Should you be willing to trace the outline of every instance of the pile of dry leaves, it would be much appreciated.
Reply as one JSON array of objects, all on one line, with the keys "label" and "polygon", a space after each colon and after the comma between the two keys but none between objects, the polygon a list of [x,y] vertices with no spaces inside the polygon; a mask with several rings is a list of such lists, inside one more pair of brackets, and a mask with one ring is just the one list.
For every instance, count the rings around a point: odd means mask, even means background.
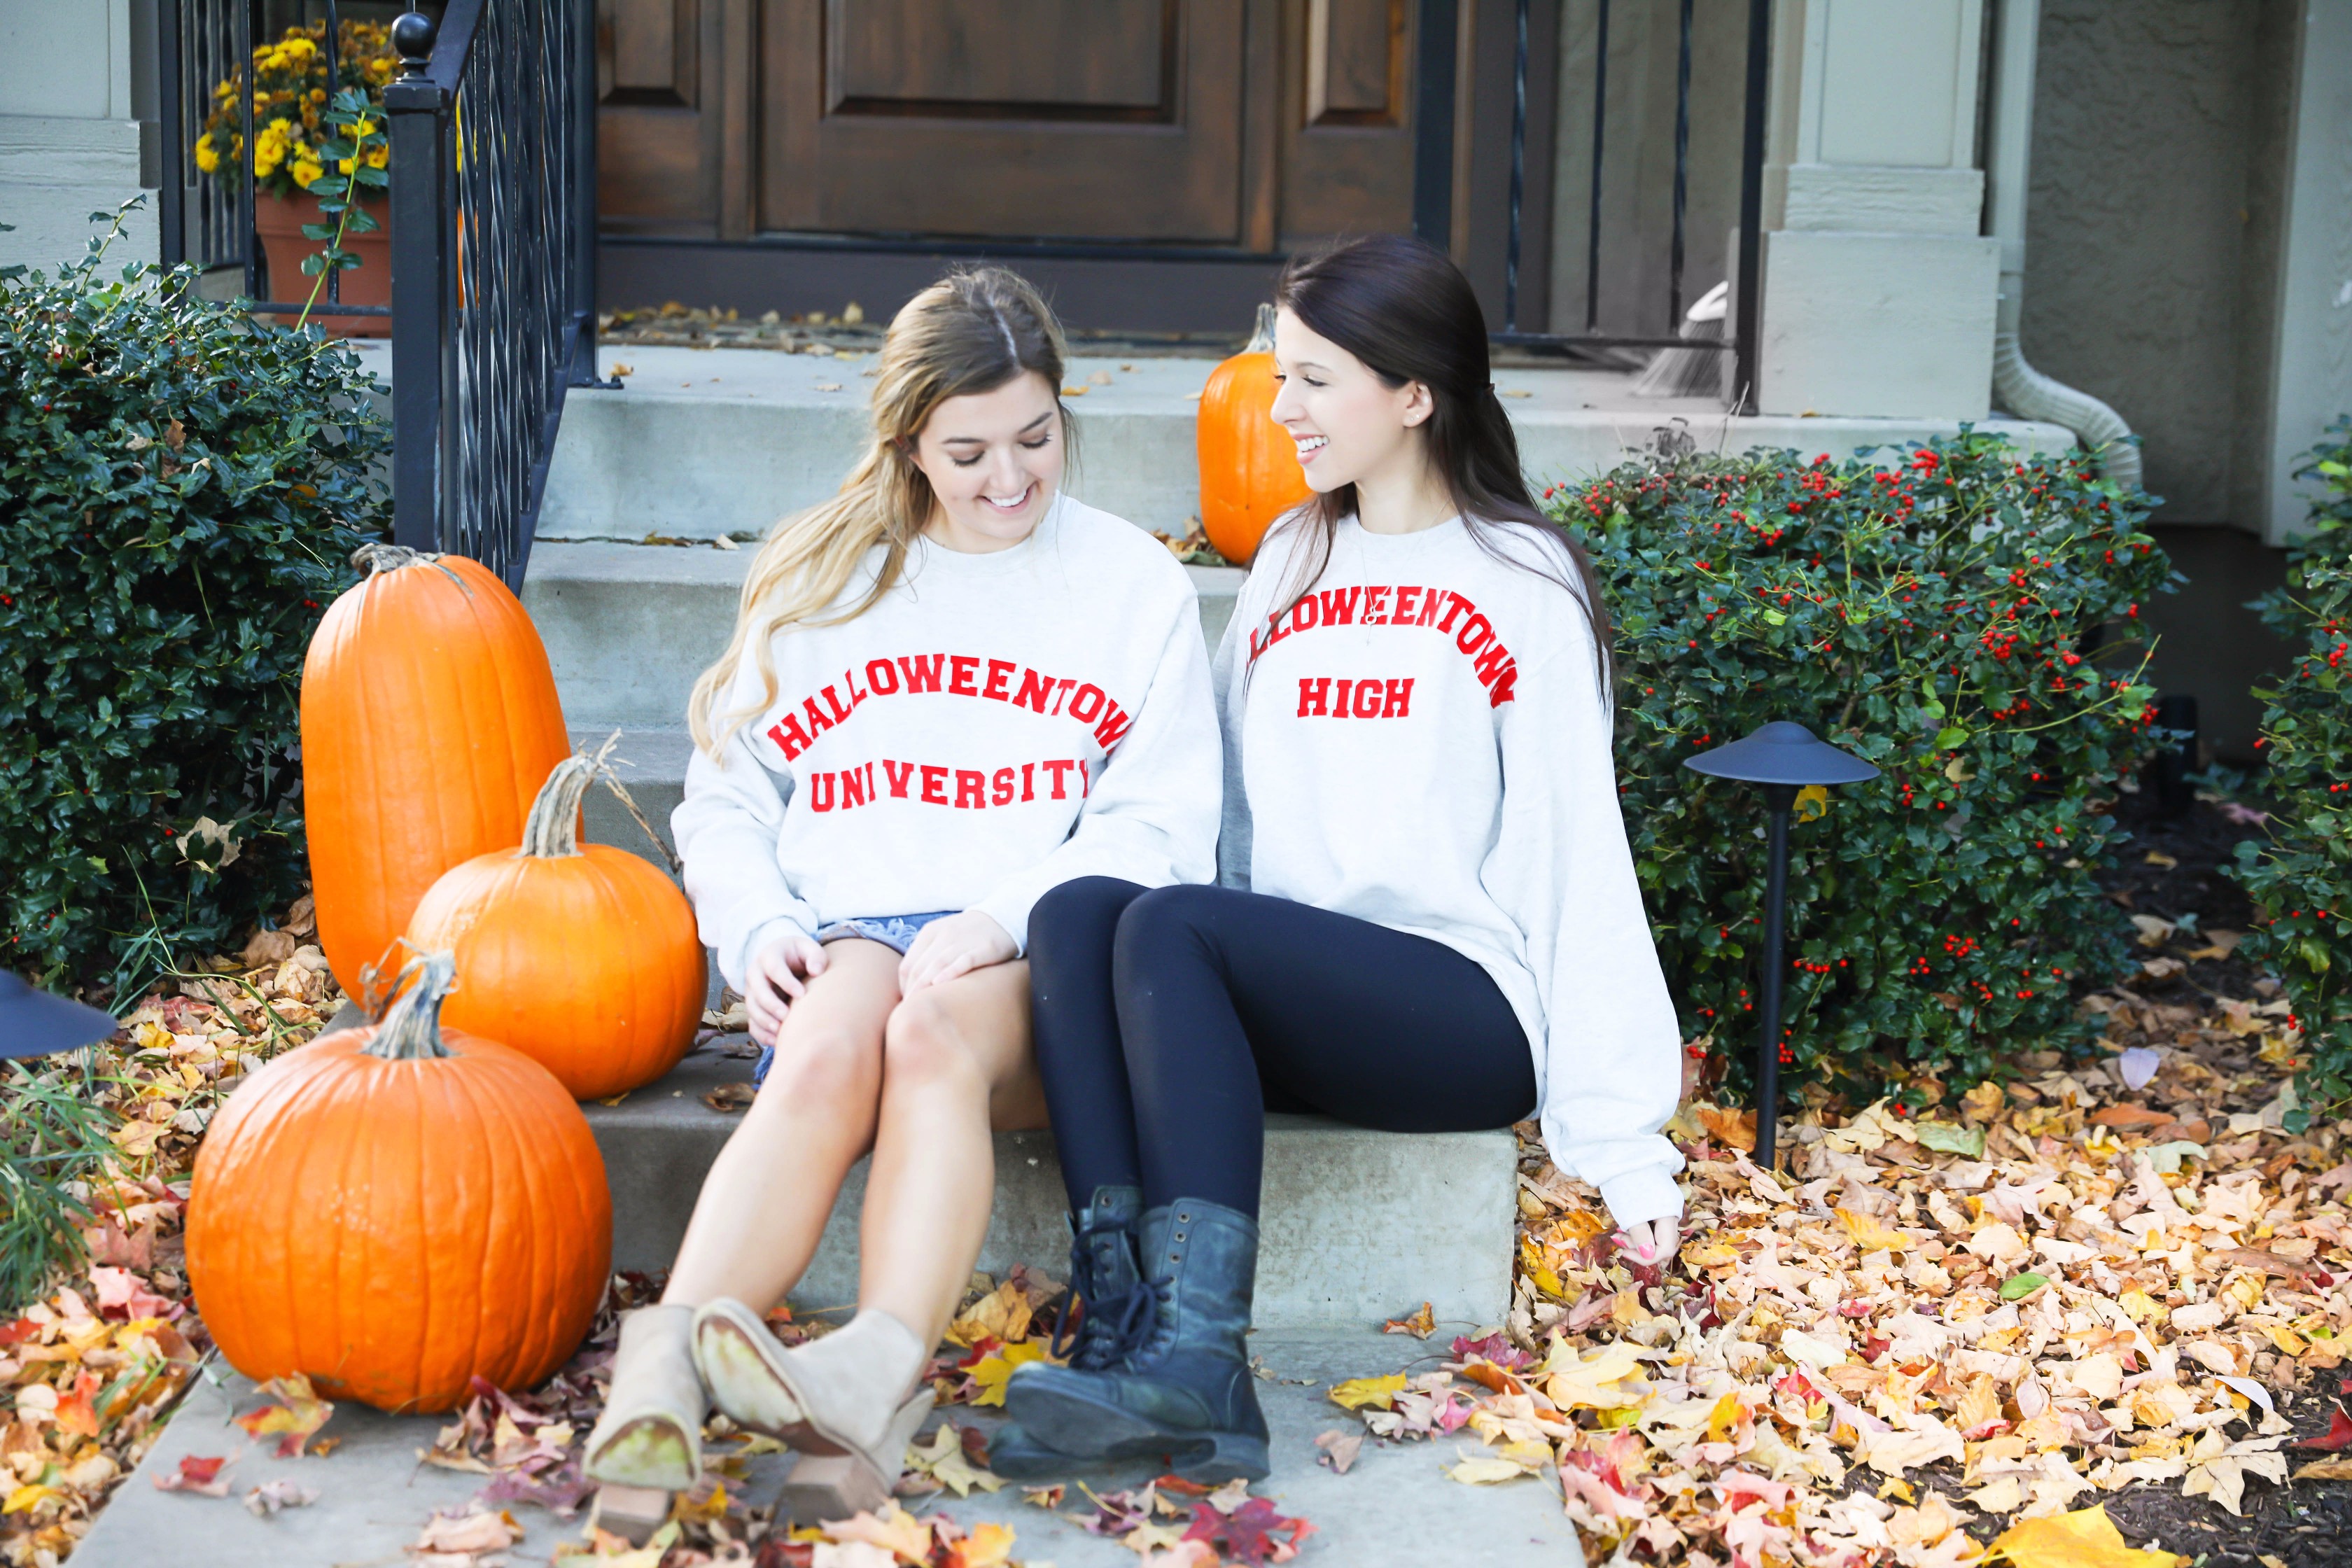
[{"label": "pile of dry leaves", "polygon": [[[0,1327],[0,1380],[13,1405],[0,1446],[9,1474],[0,1513],[0,1553],[9,1564],[51,1568],[70,1552],[113,1487],[139,1460],[197,1365],[207,1341],[186,1306],[180,1230],[194,1151],[209,1117],[247,1072],[314,1035],[340,1001],[320,951],[305,899],[278,930],[257,933],[240,956],[212,961],[202,973],[178,976],[142,1003],[112,1041],[97,1048],[98,1100],[112,1124],[113,1158],[72,1191],[89,1213],[87,1272],[42,1301],[15,1305]],[[247,1504],[267,1512],[300,1500],[255,1492]],[[227,1487],[211,1475],[191,1483]]]},{"label": "pile of dry leaves", "polygon": [[[2080,1515],[2105,1493],[2160,1486],[2240,1513],[2250,1478],[2286,1482],[2295,1391],[2333,1396],[2352,1330],[2352,1258],[2344,1198],[2352,1173],[2339,1129],[2302,1126],[2290,1080],[2297,1041],[2267,983],[2235,999],[2170,984],[2191,961],[2227,957],[2228,945],[2143,920],[2150,957],[2135,983],[2084,1000],[2102,1019],[2105,1059],[2064,1067],[2054,1052],[2025,1058],[2026,1078],[1951,1100],[1933,1082],[1916,1116],[1880,1103],[1845,1117],[1810,1099],[1784,1139],[1782,1173],[1752,1163],[1754,1119],[1693,1104],[1669,1127],[1690,1156],[1688,1239],[1670,1267],[1636,1269],[1616,1257],[1597,1194],[1563,1176],[1526,1140],[1516,1300],[1501,1331],[1455,1342],[1442,1371],[1344,1384],[1331,1392],[1377,1440],[1433,1440],[1459,1452],[1449,1473],[1468,1484],[1551,1478],[1594,1560],[1710,1564],[1969,1564],[2013,1520]],[[2322,1458],[2297,1475],[2352,1479],[2352,1464]],[[2339,1418],[2321,1449],[2352,1443],[2352,1422]]]}]

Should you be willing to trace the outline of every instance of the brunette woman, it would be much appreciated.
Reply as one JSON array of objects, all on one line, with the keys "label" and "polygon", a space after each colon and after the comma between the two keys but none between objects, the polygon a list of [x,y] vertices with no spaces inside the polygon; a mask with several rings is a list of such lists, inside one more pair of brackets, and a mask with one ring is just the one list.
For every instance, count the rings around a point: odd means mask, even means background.
[{"label": "brunette woman", "polygon": [[1632,1257],[1653,1260],[1676,1244],[1680,1156],[1659,1131],[1678,1098],[1678,1035],[1629,855],[1612,761],[1609,621],[1581,550],[1535,508],[1490,374],[1486,325],[1466,279],[1439,251],[1408,238],[1352,240],[1289,266],[1279,285],[1275,420],[1292,434],[1315,497],[1273,530],[1256,559],[1213,666],[1226,767],[1220,886],[1146,888],[1101,876],[1068,881],[1038,901],[1030,923],[1035,1049],[1081,1238],[1076,1269],[1091,1323],[1068,1367],[1024,1367],[1007,1394],[1018,1427],[995,1444],[999,1468],[1035,1474],[1089,1461],[1165,1454],[1202,1482],[1267,1474],[1266,1433],[1247,1363],[1265,1111],[1271,1106],[1401,1132],[1495,1129],[1535,1115],[1559,1168],[1598,1185]]}]

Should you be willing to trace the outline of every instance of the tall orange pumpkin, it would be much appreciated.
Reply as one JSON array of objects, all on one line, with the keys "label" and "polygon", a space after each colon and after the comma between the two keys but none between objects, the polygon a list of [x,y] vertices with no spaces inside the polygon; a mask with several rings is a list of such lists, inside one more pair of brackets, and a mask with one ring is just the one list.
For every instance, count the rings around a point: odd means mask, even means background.
[{"label": "tall orange pumpkin", "polygon": [[546,651],[520,603],[497,576],[470,559],[371,544],[353,558],[368,576],[334,601],[314,636],[306,658],[300,708],[305,814],[320,944],[345,993],[362,995],[362,970],[383,960],[425,892],[444,871],[474,857],[517,845],[536,790],[571,748]]},{"label": "tall orange pumpkin", "polygon": [[559,1370],[590,1330],[610,1272],[611,1205],[602,1157],[582,1111],[546,1069],[508,1047],[440,1029],[437,1015],[455,969],[447,953],[432,953],[410,967],[415,978],[376,1026],[333,1032],[272,1061],[241,1085],[210,1122],[194,1170],[185,1236],[188,1273],[207,1328],[231,1364],[256,1380],[304,1373],[323,1394],[398,1412],[454,1409],[477,1374],[501,1389],[527,1389]]},{"label": "tall orange pumpkin", "polygon": [[545,1066],[578,1099],[603,1098],[643,1086],[670,1071],[692,1044],[706,996],[705,952],[690,907],[675,884],[645,859],[613,846],[580,843],[577,827],[583,794],[601,765],[586,756],[572,756],[557,764],[534,804],[519,848],[485,854],[450,869],[426,892],[409,925],[408,942],[415,951],[450,950],[464,981],[443,1008],[450,1026],[503,1041]]},{"label": "tall orange pumpkin", "polygon": [[1246,565],[1269,525],[1312,493],[1297,458],[1295,440],[1271,418],[1276,393],[1273,351],[1274,307],[1261,304],[1255,335],[1244,351],[1222,363],[1210,377],[1201,397],[1196,429],[1202,518],[1210,542],[1228,560]]}]

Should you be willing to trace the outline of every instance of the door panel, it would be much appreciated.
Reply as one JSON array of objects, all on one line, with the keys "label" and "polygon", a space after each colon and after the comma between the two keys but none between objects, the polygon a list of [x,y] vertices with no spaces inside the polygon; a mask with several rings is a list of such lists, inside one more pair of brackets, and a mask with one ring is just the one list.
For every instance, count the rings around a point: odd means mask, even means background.
[{"label": "door panel", "polygon": [[620,231],[681,233],[736,237],[749,234],[747,168],[752,136],[747,114],[749,0],[598,0],[598,211],[604,226]]},{"label": "door panel", "polygon": [[[1164,120],[1171,102],[1180,6],[1178,0],[979,0],[944,6],[934,0],[829,0],[826,20],[829,113],[969,114],[999,119],[1014,110],[1081,118]],[[1048,47],[1021,47],[1020,40],[1066,40]]]},{"label": "door panel", "polygon": [[1286,247],[1340,233],[1410,232],[1412,221],[1413,15],[1419,8],[1404,0],[1296,0],[1286,8],[1281,157],[1280,237]]},{"label": "door panel", "polygon": [[766,227],[847,233],[1108,239],[1233,245],[1242,240],[1244,0],[764,0],[760,220]]}]

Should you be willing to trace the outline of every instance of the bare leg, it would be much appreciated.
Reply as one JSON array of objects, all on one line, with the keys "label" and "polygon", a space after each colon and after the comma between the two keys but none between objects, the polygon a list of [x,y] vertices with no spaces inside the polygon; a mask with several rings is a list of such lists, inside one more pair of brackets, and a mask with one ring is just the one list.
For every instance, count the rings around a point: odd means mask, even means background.
[{"label": "bare leg", "polygon": [[726,1296],[763,1313],[782,1300],[809,1265],[847,1169],[873,1144],[882,1083],[886,1023],[898,1004],[898,953],[879,943],[854,938],[827,944],[828,966],[787,1014],[763,1088],[706,1178],[662,1300],[698,1306]]},{"label": "bare leg", "polygon": [[880,1110],[861,1228],[861,1308],[882,1310],[910,1328],[925,1346],[935,1345],[953,1314],[984,1237],[993,1195],[994,1173],[992,1129],[1044,1127],[1047,1114],[1030,1046],[1028,965],[1013,961],[919,990],[889,1013],[883,1047]]}]

